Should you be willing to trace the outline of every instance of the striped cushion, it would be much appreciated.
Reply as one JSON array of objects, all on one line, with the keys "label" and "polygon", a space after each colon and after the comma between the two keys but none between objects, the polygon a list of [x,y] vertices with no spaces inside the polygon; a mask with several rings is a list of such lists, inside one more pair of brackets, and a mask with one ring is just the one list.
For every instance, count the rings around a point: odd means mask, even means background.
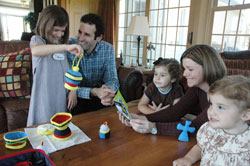
[{"label": "striped cushion", "polygon": [[29,48],[26,48],[26,49],[16,52],[0,55],[0,98],[5,97],[26,97],[30,95],[31,82],[30,78],[31,70],[31,52]]}]

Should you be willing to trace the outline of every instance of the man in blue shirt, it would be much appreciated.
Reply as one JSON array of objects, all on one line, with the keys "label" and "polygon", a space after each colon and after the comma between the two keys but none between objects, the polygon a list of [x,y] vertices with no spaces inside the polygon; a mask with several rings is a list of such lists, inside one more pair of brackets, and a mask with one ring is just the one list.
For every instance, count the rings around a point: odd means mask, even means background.
[{"label": "man in blue shirt", "polygon": [[[84,55],[81,60],[79,66],[79,71],[83,75],[83,79],[81,82],[77,91],[71,91],[68,96],[69,108],[67,109],[72,110],[72,115],[76,114],[97,110],[105,106],[112,105],[113,103],[113,98],[116,92],[119,88],[114,51],[113,45],[102,40],[104,33],[105,26],[103,20],[99,15],[93,14],[87,14],[82,16],[79,31],[77,36],[70,39],[69,42],[71,44],[80,44],[84,51]],[[69,66],[72,67],[72,63],[75,55],[68,53],[67,57],[68,57]],[[74,64],[76,64],[78,60],[76,57]]]}]

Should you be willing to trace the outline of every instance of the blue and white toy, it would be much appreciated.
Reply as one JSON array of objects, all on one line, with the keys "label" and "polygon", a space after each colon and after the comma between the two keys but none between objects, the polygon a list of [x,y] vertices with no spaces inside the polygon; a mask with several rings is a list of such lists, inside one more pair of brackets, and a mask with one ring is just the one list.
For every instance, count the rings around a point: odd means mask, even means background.
[{"label": "blue and white toy", "polygon": [[49,157],[49,153],[46,146],[44,145],[43,141],[41,141],[41,145],[40,145],[35,149],[40,149],[43,150]]},{"label": "blue and white toy", "polygon": [[110,136],[110,130],[107,124],[107,122],[104,122],[100,127],[99,133],[99,137],[102,139],[108,139]]},{"label": "blue and white toy", "polygon": [[179,136],[178,139],[179,141],[188,142],[189,140],[188,136],[188,132],[194,133],[193,132],[195,131],[195,127],[189,127],[192,122],[188,120],[185,121],[185,126],[184,126],[180,123],[178,123],[177,128],[179,130],[183,130]]}]

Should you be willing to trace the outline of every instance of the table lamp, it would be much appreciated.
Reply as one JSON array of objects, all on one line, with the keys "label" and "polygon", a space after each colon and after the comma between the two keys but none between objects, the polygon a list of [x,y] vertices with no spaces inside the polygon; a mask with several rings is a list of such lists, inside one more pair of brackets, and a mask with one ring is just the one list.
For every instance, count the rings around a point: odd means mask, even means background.
[{"label": "table lamp", "polygon": [[134,35],[138,36],[137,39],[138,43],[137,54],[137,65],[140,66],[142,65],[139,62],[139,57],[140,43],[141,37],[139,36],[150,36],[150,32],[149,25],[147,19],[147,17],[143,16],[133,16],[131,20],[130,24],[126,33],[128,35]]}]

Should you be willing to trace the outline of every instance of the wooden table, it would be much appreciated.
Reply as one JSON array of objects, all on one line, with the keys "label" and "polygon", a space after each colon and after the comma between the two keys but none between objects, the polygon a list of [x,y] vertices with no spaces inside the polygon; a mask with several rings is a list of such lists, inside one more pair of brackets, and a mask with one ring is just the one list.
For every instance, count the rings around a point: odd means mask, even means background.
[{"label": "wooden table", "polygon": [[[171,166],[173,161],[174,160],[185,155],[192,146],[196,143],[195,138],[191,138],[190,142],[181,142],[177,140],[177,137],[165,136],[158,136],[150,134],[140,134],[120,123],[115,107],[111,107],[99,111],[86,113],[81,115],[73,116],[72,122],[76,125],[93,140],[91,141],[55,152],[50,154],[50,158],[56,165],[61,166],[69,165],[72,166],[81,166],[85,165],[94,166],[126,166],[130,165],[135,166]],[[100,139],[98,134],[100,125],[107,120],[111,131],[111,135],[109,139],[104,140]],[[0,134],[0,156],[10,154],[19,151],[32,148],[29,142],[26,147],[20,150],[10,150],[5,148],[5,143],[3,139],[4,134]],[[137,112],[137,103],[130,102],[128,103],[130,112]],[[196,166],[200,164],[197,163]]]}]

